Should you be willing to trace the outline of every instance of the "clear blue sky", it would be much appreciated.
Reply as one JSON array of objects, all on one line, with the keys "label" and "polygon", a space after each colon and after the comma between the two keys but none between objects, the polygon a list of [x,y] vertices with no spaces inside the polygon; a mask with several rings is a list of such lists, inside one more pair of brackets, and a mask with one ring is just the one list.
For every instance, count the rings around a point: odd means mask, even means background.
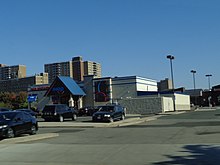
[{"label": "clear blue sky", "polygon": [[169,54],[175,55],[175,60],[173,61],[175,85],[177,87],[185,86],[187,88],[193,88],[192,74],[189,71],[193,69],[197,71],[196,76],[196,86],[199,88],[208,88],[208,81],[205,75],[212,73],[211,84],[214,85],[220,84],[220,78],[219,74],[220,66],[220,0],[0,0],[0,63],[11,65],[23,64],[27,66],[27,75],[33,75],[44,71],[44,64],[58,62],[70,61],[72,57],[80,55],[86,60],[96,61],[102,64],[103,76],[118,76],[137,75],[154,79],[158,81],[170,76],[170,64],[166,57]]}]

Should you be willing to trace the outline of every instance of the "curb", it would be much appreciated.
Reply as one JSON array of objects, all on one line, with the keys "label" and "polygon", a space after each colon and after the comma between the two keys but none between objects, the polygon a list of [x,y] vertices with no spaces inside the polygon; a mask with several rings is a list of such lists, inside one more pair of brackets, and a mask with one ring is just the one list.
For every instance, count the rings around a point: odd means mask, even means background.
[{"label": "curb", "polygon": [[33,141],[45,139],[50,138],[57,137],[60,135],[57,133],[44,133],[46,134],[41,134],[31,135],[22,137],[18,137],[7,139],[5,139],[1,141],[0,140],[0,144],[10,144],[21,143]]},{"label": "curb", "polygon": [[91,122],[87,123],[77,122],[38,122],[39,128],[107,128],[120,127],[132,125],[150,121],[155,120],[163,116],[170,115],[175,115],[185,113],[185,111],[177,111],[179,112],[174,112],[160,113],[156,115],[152,116],[140,117],[142,116],[138,115],[132,118],[128,118],[122,121],[118,121],[111,123],[95,123]]},{"label": "curb", "polygon": [[107,125],[99,127],[99,126],[95,128],[103,128],[101,127],[107,128],[120,127],[126,125],[130,125],[134,124],[138,122],[140,122],[141,118],[139,117],[134,117],[136,118],[131,118],[123,120],[124,121],[119,121],[111,123]]},{"label": "curb", "polygon": [[137,121],[140,120],[140,117],[137,117],[133,118],[129,118],[122,121],[118,121],[111,123],[86,123],[88,124],[83,123],[67,122],[61,122],[63,123],[57,122],[46,122],[38,123],[40,129],[41,128],[102,128],[115,127],[119,127],[117,126],[124,124],[122,123],[132,124]]}]

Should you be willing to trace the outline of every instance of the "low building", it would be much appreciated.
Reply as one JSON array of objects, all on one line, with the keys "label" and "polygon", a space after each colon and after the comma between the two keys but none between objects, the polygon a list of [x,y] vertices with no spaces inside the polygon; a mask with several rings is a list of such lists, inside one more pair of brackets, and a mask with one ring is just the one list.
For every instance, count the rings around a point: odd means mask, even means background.
[{"label": "low building", "polygon": [[70,77],[58,76],[53,82],[48,89],[45,94],[45,96],[50,98],[50,102],[54,104],[66,104],[70,106],[70,107],[74,107],[77,109],[82,107],[82,97],[86,95],[84,92],[76,82],[71,78]]},{"label": "low building", "polygon": [[13,79],[5,80],[0,81],[0,92],[14,92],[16,93],[24,91],[27,92],[29,87],[35,85],[48,84],[48,74],[46,73],[41,73],[41,74],[33,76],[22,78],[17,78]]},{"label": "low building", "polygon": [[[112,103],[119,103],[123,106],[127,108],[127,113],[140,113],[147,114],[158,111],[162,112],[162,109],[157,107],[157,103],[156,99],[151,99],[149,102],[149,97],[144,99],[139,96],[139,92],[156,92],[156,94],[158,90],[157,87],[157,81],[155,80],[150,79],[138,76],[134,76],[116,77],[113,78],[109,77],[99,78],[95,78],[91,76],[87,76],[85,77],[84,78],[84,82],[82,85],[86,95],[83,99],[84,106],[97,106],[104,105]],[[134,105],[142,106],[142,108],[136,109]],[[152,104],[144,104],[151,102],[152,102]],[[148,106],[149,108],[146,107]]]},{"label": "low building", "polygon": [[[158,92],[157,85],[157,81],[155,80],[137,76],[116,77],[112,78],[111,77],[99,78],[94,78],[90,77],[84,77],[83,89],[87,95],[83,99],[84,106],[98,106],[107,104],[112,103],[119,103],[127,108],[127,113],[139,113],[143,114],[156,113],[170,111],[174,111],[173,102],[174,95],[172,91]],[[177,93],[175,93],[175,98],[176,110],[190,110],[190,99],[189,95],[185,95]]]},{"label": "low building", "polygon": [[[98,78],[94,76],[88,75],[90,76],[84,76],[84,81],[77,83],[70,77],[65,77],[61,76],[56,78],[47,90],[48,91],[44,90],[46,96],[50,97],[47,101],[54,104],[59,103],[69,104],[70,100],[74,100],[74,106],[78,108],[89,106],[97,106],[109,104],[114,103],[118,103],[127,108],[127,113],[137,113],[142,114],[159,113],[169,111],[174,111],[173,102],[174,95],[173,95],[172,91],[164,92],[158,92],[157,87],[157,82],[158,81],[138,76],[110,77]],[[176,110],[190,110],[190,100],[188,95],[178,94],[180,93],[175,93],[175,98]],[[37,94],[32,89],[32,94]]]},{"label": "low building", "polygon": [[119,100],[127,98],[136,98],[137,96],[137,92],[140,91],[157,91],[157,81],[155,80],[137,76],[127,76],[125,77],[116,77],[112,78],[110,77],[93,79],[93,90],[94,102],[94,106],[104,105],[110,103],[116,102]]}]

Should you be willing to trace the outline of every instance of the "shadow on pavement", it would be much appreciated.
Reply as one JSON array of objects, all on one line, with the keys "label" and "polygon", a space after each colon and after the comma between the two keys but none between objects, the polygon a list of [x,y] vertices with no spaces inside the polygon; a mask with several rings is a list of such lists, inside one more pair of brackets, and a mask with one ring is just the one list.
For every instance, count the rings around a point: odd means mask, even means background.
[{"label": "shadow on pavement", "polygon": [[160,162],[153,163],[153,165],[170,165],[174,164],[183,165],[218,165],[220,161],[220,146],[206,145],[187,145],[183,147],[184,150],[179,152],[189,154],[186,156],[180,156],[164,155],[168,158],[171,159],[171,160]]}]

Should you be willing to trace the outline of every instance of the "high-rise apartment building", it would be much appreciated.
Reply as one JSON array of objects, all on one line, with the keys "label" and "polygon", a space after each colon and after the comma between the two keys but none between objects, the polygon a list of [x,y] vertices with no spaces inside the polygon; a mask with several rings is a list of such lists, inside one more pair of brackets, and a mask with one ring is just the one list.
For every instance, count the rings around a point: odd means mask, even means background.
[{"label": "high-rise apartment building", "polygon": [[73,79],[77,81],[81,81],[83,80],[84,72],[84,63],[81,56],[77,57],[73,57],[72,59],[73,67]]},{"label": "high-rise apartment building", "polygon": [[102,77],[101,76],[101,64],[95,62],[87,61],[83,61],[82,57],[80,56],[78,57],[74,57],[73,56],[72,61],[56,63],[49,64],[45,64],[44,67],[44,71],[48,73],[49,77],[49,83],[53,82],[57,76],[66,76],[71,77],[76,81],[83,81],[85,75],[86,76],[90,75],[94,75],[98,78]]},{"label": "high-rise apartment building", "polygon": [[85,61],[84,64],[84,74],[85,76],[92,75],[93,75],[97,78],[101,78],[101,64],[94,62],[89,61]]},{"label": "high-rise apartment building", "polygon": [[62,62],[58,63],[46,64],[44,66],[44,71],[49,74],[48,75],[49,83],[53,82],[54,79],[58,76],[64,76],[73,77],[73,72],[72,61],[67,61],[69,62]]},{"label": "high-rise apartment building", "polygon": [[9,66],[3,65],[5,64],[0,64],[0,80],[5,80],[14,79],[25,78],[26,76],[26,66],[22,65]]}]

